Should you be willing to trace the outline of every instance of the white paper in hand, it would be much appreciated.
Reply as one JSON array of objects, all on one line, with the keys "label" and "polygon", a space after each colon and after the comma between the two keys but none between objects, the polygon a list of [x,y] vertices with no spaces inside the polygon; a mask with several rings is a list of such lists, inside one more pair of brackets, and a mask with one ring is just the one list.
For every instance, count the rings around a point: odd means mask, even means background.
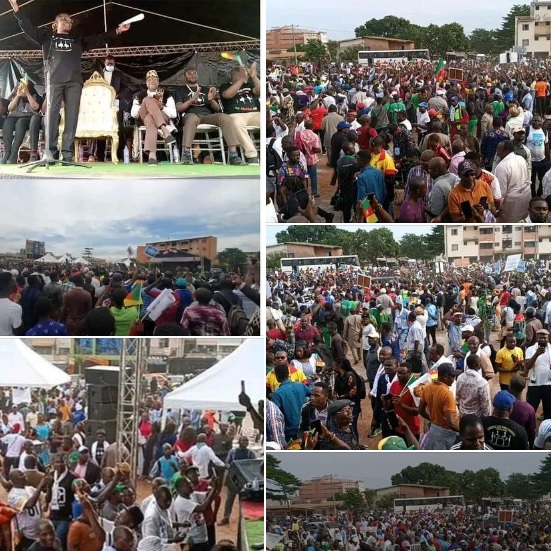
[{"label": "white paper in hand", "polygon": [[119,25],[123,25],[130,24],[140,21],[142,21],[144,18],[145,17],[143,13],[141,13],[124,21]]},{"label": "white paper in hand", "polygon": [[149,317],[152,321],[156,321],[168,307],[172,305],[176,301],[172,294],[172,291],[169,289],[164,289],[147,308],[147,312],[149,313]]}]

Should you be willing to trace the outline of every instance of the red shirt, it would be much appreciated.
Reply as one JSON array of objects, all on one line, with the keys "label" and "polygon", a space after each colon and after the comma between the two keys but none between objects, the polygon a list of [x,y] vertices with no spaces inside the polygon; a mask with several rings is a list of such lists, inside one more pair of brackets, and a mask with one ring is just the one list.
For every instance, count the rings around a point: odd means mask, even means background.
[{"label": "red shirt", "polygon": [[367,125],[368,126],[361,126],[357,129],[358,141],[359,146],[361,150],[369,151],[370,153],[371,148],[370,141],[372,138],[377,136],[377,131],[374,129]]},{"label": "red shirt", "polygon": [[144,421],[140,422],[139,427],[140,434],[144,437],[148,439],[151,434],[152,430],[152,426],[153,426],[151,422],[146,420],[147,421]]},{"label": "red shirt", "polygon": [[319,107],[311,111],[311,116],[313,123],[313,130],[321,130],[322,122],[324,117],[329,111],[323,107]]},{"label": "red shirt", "polygon": [[[421,427],[421,416],[412,414],[406,411],[398,405],[395,405],[394,408],[396,412],[406,423],[410,428],[411,432],[415,435],[419,435]],[[395,396],[400,396],[405,386],[398,381],[394,381],[391,385],[389,393]],[[408,391],[400,400],[407,406],[416,407],[412,394]],[[405,436],[405,431],[398,426],[394,431],[398,434]]]},{"label": "red shirt", "polygon": [[501,295],[499,305],[502,306],[508,306],[511,296],[509,292],[506,291]]},{"label": "red shirt", "polygon": [[277,339],[285,341],[287,340],[287,335],[279,329],[277,327],[266,332],[269,339]]}]

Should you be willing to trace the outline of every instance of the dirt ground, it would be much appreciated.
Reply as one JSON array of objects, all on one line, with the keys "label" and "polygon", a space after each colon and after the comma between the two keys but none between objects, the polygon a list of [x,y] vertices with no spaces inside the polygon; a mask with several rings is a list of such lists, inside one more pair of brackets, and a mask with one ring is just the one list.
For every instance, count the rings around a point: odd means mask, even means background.
[{"label": "dirt ground", "polygon": [[[360,443],[373,450],[377,449],[378,444],[381,439],[380,435],[373,438],[369,438],[372,419],[372,408],[368,397],[362,401],[362,411],[358,423],[358,429],[360,437]],[[494,378],[489,383],[492,398],[500,390],[498,374],[495,374]],[[348,357],[354,368],[360,376],[366,379],[366,372],[362,363],[354,365],[352,356],[350,353]],[[437,341],[447,349],[447,333],[444,331],[437,331]],[[496,331],[491,334],[490,342],[496,350],[499,350],[499,333]],[[541,414],[541,407],[537,413]],[[540,422],[538,419],[538,426]]]}]

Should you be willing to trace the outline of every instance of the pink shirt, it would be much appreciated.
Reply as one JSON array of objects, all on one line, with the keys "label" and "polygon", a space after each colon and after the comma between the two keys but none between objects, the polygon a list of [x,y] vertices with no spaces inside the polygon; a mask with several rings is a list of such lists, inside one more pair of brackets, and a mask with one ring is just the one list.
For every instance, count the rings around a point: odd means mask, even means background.
[{"label": "pink shirt", "polygon": [[307,129],[297,133],[295,139],[295,144],[303,153],[306,159],[307,166],[316,165],[319,161],[319,155],[313,151],[316,149],[321,149],[319,138],[312,130]]}]

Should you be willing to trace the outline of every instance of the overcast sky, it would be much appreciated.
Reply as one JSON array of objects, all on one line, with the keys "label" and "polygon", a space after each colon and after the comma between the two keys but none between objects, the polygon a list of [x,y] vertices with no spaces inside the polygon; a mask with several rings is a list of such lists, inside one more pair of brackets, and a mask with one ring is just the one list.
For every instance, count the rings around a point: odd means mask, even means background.
[{"label": "overcast sky", "polygon": [[[396,241],[398,241],[406,234],[424,235],[430,233],[432,229],[430,225],[401,224],[393,224],[391,225],[385,225],[386,228],[391,230],[394,236]],[[279,224],[275,225],[266,225],[266,245],[272,245],[277,244],[276,234],[288,228],[290,226],[286,224]],[[352,232],[355,232],[358,228],[367,231],[379,229],[372,225],[362,224],[364,225],[342,224],[336,224],[337,228]]]},{"label": "overcast sky", "polygon": [[421,9],[426,5],[408,0],[397,0],[384,4],[351,0],[340,0],[337,4],[332,0],[306,0],[297,5],[295,0],[266,1],[267,28],[289,25],[293,25],[314,30],[327,32],[329,39],[342,40],[355,37],[354,29],[372,18],[380,19],[387,15],[393,15],[404,18],[415,24],[426,26],[430,24],[442,25],[448,23],[458,22],[464,26],[465,33],[469,34],[475,28],[495,29],[501,26],[503,18],[516,3],[523,3],[513,0],[489,0],[482,2],[475,0],[465,0],[461,2],[442,0],[432,6],[436,9]]},{"label": "overcast sky", "polygon": [[11,185],[13,198],[0,203],[0,252],[17,252],[24,247],[26,239],[45,241],[47,251],[57,255],[68,253],[80,256],[84,247],[94,247],[94,256],[112,260],[125,258],[128,246],[136,247],[147,242],[210,235],[218,237],[218,252],[232,246],[251,252],[260,250],[259,179],[201,180],[186,179],[94,181],[76,180],[69,182],[62,180],[48,182],[43,179],[5,181],[4,186]]},{"label": "overcast sky", "polygon": [[364,481],[366,488],[373,489],[391,486],[390,477],[408,466],[416,466],[424,462],[440,464],[449,470],[459,472],[495,467],[500,471],[502,481],[514,472],[528,474],[538,471],[541,462],[546,455],[545,452],[379,452],[363,451],[359,452],[315,452],[286,452],[274,453],[281,462],[280,467],[292,473],[302,480],[306,480],[316,477],[331,474],[345,478]]}]

